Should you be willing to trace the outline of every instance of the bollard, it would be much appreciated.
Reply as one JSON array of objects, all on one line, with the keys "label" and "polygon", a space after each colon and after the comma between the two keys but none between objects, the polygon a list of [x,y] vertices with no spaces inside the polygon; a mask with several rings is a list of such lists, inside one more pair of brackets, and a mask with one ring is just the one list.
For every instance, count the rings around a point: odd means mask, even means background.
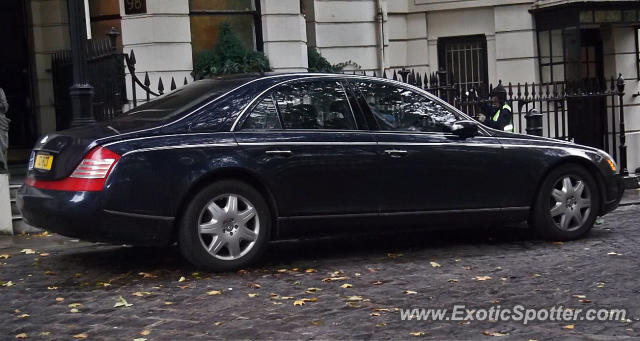
[{"label": "bollard", "polygon": [[539,113],[537,109],[533,108],[529,110],[525,116],[526,124],[526,131],[528,135],[542,136],[543,127],[542,126],[542,114]]}]

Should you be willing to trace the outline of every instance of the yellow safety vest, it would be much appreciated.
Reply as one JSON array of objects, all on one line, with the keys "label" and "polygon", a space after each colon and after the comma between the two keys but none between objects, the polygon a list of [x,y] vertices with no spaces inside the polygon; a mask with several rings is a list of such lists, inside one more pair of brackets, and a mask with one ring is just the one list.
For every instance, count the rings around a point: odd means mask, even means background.
[{"label": "yellow safety vest", "polygon": [[[505,103],[502,107],[498,109],[494,116],[491,119],[495,122],[499,121],[498,120],[502,109],[505,109],[511,112],[513,112],[512,111],[511,107],[507,104]],[[503,128],[504,131],[513,132],[514,128],[513,123],[513,114],[511,117],[510,123]]]}]

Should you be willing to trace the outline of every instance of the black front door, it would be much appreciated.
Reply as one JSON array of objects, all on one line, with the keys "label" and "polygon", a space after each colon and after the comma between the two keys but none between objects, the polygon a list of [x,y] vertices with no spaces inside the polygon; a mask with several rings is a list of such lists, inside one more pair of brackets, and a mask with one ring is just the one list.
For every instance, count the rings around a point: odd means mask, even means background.
[{"label": "black front door", "polygon": [[[606,98],[602,96],[582,96],[574,98],[569,97],[567,101],[568,107],[568,136],[576,143],[590,146],[602,149],[604,145],[605,130],[607,126],[606,121]],[[580,38],[580,55],[579,62],[573,67],[568,68],[567,80],[574,81],[585,82],[582,84],[594,84],[596,79],[601,83],[604,78],[603,61],[603,46],[599,29],[586,29],[581,31]]]},{"label": "black front door", "polygon": [[[5,92],[9,105],[8,117],[11,121],[9,133],[10,149],[30,149],[35,139],[35,128],[32,110],[32,106],[29,71],[29,64],[30,58],[27,45],[27,28],[24,1],[20,0],[1,0],[0,5],[0,30],[3,36],[3,46],[0,50],[0,86]],[[28,154],[24,154],[24,157],[10,152],[10,161],[21,162]]]}]

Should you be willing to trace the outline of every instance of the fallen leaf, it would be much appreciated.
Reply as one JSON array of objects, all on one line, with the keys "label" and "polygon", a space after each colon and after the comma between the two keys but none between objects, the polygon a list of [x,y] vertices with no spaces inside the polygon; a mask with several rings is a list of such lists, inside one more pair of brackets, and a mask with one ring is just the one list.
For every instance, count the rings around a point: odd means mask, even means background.
[{"label": "fallen leaf", "polygon": [[56,275],[56,272],[49,270],[47,272],[46,270],[44,274],[49,276],[53,276]]},{"label": "fallen leaf", "polygon": [[118,299],[118,300],[114,305],[113,307],[115,308],[122,307],[130,307],[134,305],[129,303],[123,298],[125,297],[121,296]]},{"label": "fallen leaf", "polygon": [[304,302],[316,302],[317,300],[317,298],[315,297],[311,298],[302,298],[301,300]]},{"label": "fallen leaf", "polygon": [[24,333],[19,333],[21,334],[17,334],[15,337],[15,338],[20,339],[26,339],[28,336],[28,334]]},{"label": "fallen leaf", "polygon": [[248,286],[249,288],[260,289],[261,287],[261,285],[257,283],[249,283]]},{"label": "fallen leaf", "polygon": [[309,268],[305,270],[305,273],[316,273],[317,271],[318,270],[311,268]]},{"label": "fallen leaf", "polygon": [[417,337],[422,336],[426,335],[425,334],[425,333],[421,331],[417,331],[415,332],[410,332],[409,335]]},{"label": "fallen leaf", "polygon": [[380,316],[380,313],[374,312],[373,312],[369,314],[371,315],[369,316],[375,317]]},{"label": "fallen leaf", "polygon": [[214,323],[215,326],[219,326],[223,324],[223,322],[218,321]]},{"label": "fallen leaf", "polygon": [[31,249],[23,249],[19,252],[26,254],[34,254],[37,252]]},{"label": "fallen leaf", "polygon": [[322,279],[322,283],[323,282],[340,281],[348,279],[347,277],[343,276],[339,277],[331,277]]},{"label": "fallen leaf", "polygon": [[609,255],[623,255],[616,252],[610,252],[606,254]]},{"label": "fallen leaf", "polygon": [[104,287],[108,287],[112,285],[110,283],[102,282],[97,282],[96,285],[99,286]]},{"label": "fallen leaf", "polygon": [[70,308],[78,308],[82,306],[82,304],[80,303],[72,303],[67,306]]},{"label": "fallen leaf", "polygon": [[358,302],[347,302],[346,305],[353,308],[357,308],[361,307],[356,303]]},{"label": "fallen leaf", "polygon": [[88,335],[84,333],[80,333],[80,334],[73,335],[73,338],[78,339],[85,339],[89,336]]},{"label": "fallen leaf", "polygon": [[26,318],[30,316],[29,314],[20,314],[22,315],[18,315],[17,318],[22,318],[20,319],[25,318]]},{"label": "fallen leaf", "polygon": [[7,259],[11,257],[10,255],[6,254],[0,254],[0,259]]},{"label": "fallen leaf", "polygon": [[157,276],[153,274],[145,272],[139,272],[138,275],[142,276],[144,278],[156,278]]},{"label": "fallen leaf", "polygon": [[320,291],[323,289],[311,287],[306,289],[305,293],[314,293],[318,291]]},{"label": "fallen leaf", "polygon": [[139,333],[139,334],[143,336],[147,336],[152,332],[149,330],[144,330]]},{"label": "fallen leaf", "polygon": [[178,282],[183,282],[187,279],[183,276],[181,276],[178,280]]},{"label": "fallen leaf", "polygon": [[417,292],[412,290],[404,290],[404,294],[410,295],[414,295],[418,293]]},{"label": "fallen leaf", "polygon": [[379,280],[372,283],[374,285],[379,285],[383,284],[383,282]]},{"label": "fallen leaf", "polygon": [[389,312],[392,310],[388,308],[374,308],[373,311],[376,312]]},{"label": "fallen leaf", "polygon": [[348,302],[356,302],[361,301],[364,299],[360,296],[348,296],[347,299]]},{"label": "fallen leaf", "polygon": [[583,299],[587,297],[584,295],[574,295],[572,296],[576,298]]},{"label": "fallen leaf", "polygon": [[147,339],[145,338],[137,338],[133,339],[133,341],[147,341]]},{"label": "fallen leaf", "polygon": [[207,292],[207,295],[213,296],[211,295],[221,295],[222,293],[222,291],[220,290],[214,290]]},{"label": "fallen leaf", "polygon": [[377,324],[376,323],[376,327],[382,327],[386,326],[386,323],[382,322]]},{"label": "fallen leaf", "polygon": [[375,268],[367,268],[368,271],[373,273],[377,271],[376,270]]},{"label": "fallen leaf", "polygon": [[49,253],[40,253],[39,256],[44,257],[46,257],[50,255]]},{"label": "fallen leaf", "polygon": [[258,294],[256,293],[248,293],[248,297],[252,298],[258,296]]},{"label": "fallen leaf", "polygon": [[536,273],[535,273],[532,275],[534,278],[541,277],[541,275]]},{"label": "fallen leaf", "polygon": [[505,336],[509,334],[504,333],[489,331],[486,330],[482,332],[483,335],[490,336],[497,336],[495,337],[501,336]]},{"label": "fallen leaf", "polygon": [[134,296],[141,297],[145,296],[146,295],[151,295],[151,292],[134,292],[132,295]]},{"label": "fallen leaf", "polygon": [[441,265],[439,263],[432,261],[431,260],[430,265],[435,268],[441,267]]},{"label": "fallen leaf", "polygon": [[302,300],[297,300],[293,302],[293,305],[296,306],[302,306],[306,303]]},{"label": "fallen leaf", "polygon": [[58,297],[54,300],[56,300],[56,302],[63,302],[65,299],[62,297]]},{"label": "fallen leaf", "polygon": [[79,313],[79,310],[76,308],[74,308],[69,310],[71,311],[69,312],[74,313]]},{"label": "fallen leaf", "polygon": [[39,333],[39,336],[49,336],[50,334],[50,332],[46,331],[47,332],[43,332]]},{"label": "fallen leaf", "polygon": [[310,323],[313,325],[318,326],[324,325],[324,322],[320,320],[314,320]]},{"label": "fallen leaf", "polygon": [[298,281],[294,281],[293,284],[294,285],[300,285],[303,283],[301,281],[297,280]]},{"label": "fallen leaf", "polygon": [[605,287],[605,283],[599,282],[596,287],[599,288],[603,288]]},{"label": "fallen leaf", "polygon": [[489,276],[475,276],[473,279],[480,281],[484,281],[489,280],[492,278]]},{"label": "fallen leaf", "polygon": [[9,281],[5,283],[2,283],[2,286],[6,287],[10,287],[16,285],[11,281]]},{"label": "fallen leaf", "polygon": [[458,280],[456,279],[448,279],[448,282],[453,283],[458,282]]},{"label": "fallen leaf", "polygon": [[580,299],[579,301],[582,303],[591,303],[592,301],[588,299]]},{"label": "fallen leaf", "polygon": [[277,272],[282,273],[284,273],[288,272],[288,269],[278,269]]},{"label": "fallen leaf", "polygon": [[47,290],[56,290],[59,288],[56,286],[51,286],[47,287]]},{"label": "fallen leaf", "polygon": [[348,283],[344,283],[346,284],[342,284],[340,287],[345,289],[348,288],[352,288],[352,285]]},{"label": "fallen leaf", "polygon": [[566,325],[562,328],[565,329],[571,330],[574,329],[575,325],[571,324],[567,325]]}]

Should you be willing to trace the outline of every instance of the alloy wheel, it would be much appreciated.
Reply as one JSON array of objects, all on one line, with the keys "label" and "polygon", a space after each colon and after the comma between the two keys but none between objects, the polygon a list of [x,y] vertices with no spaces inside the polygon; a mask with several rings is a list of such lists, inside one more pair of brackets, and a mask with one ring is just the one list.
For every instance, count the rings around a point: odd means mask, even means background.
[{"label": "alloy wheel", "polygon": [[575,175],[566,175],[557,180],[552,188],[550,198],[550,214],[553,221],[558,228],[564,231],[574,231],[580,229],[589,218],[591,211],[591,192],[585,180]]},{"label": "alloy wheel", "polygon": [[254,247],[260,232],[260,221],[255,207],[250,201],[243,197],[235,194],[223,194],[208,202],[202,210],[198,220],[198,234],[202,245],[209,254],[220,260],[235,260],[244,256]]}]

